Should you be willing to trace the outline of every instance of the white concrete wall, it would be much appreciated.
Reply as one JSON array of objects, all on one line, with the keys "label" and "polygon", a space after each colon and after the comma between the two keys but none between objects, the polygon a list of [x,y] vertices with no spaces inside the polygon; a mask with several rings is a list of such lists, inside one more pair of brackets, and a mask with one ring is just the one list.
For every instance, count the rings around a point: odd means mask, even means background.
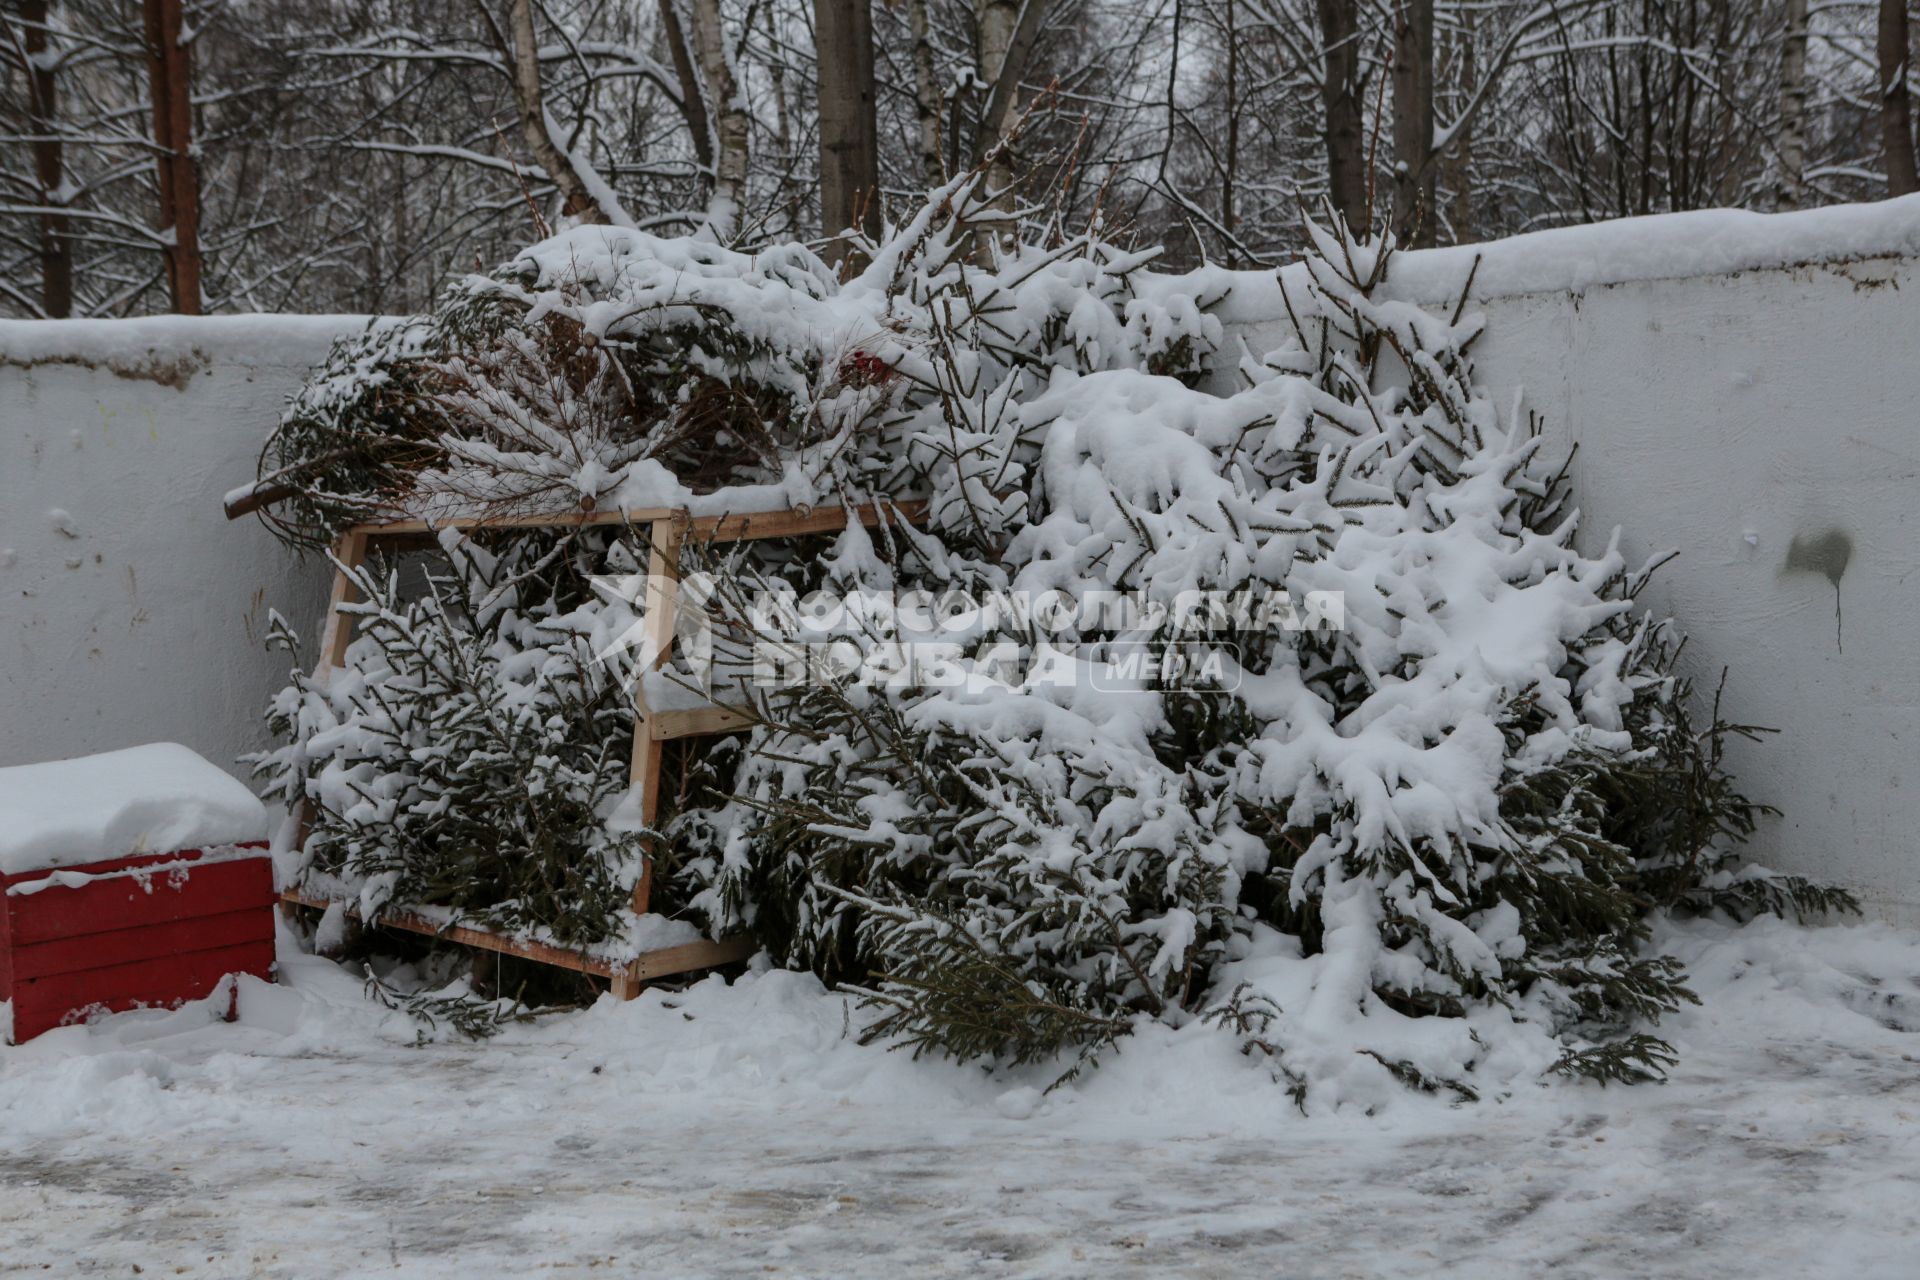
[{"label": "white concrete wall", "polygon": [[[1751,849],[1759,861],[1852,886],[1878,916],[1920,925],[1920,254],[1920,198],[1906,200],[1905,213],[1848,245],[1848,260],[1785,265],[1807,250],[1808,215],[1748,221],[1759,226],[1735,258],[1703,260],[1730,273],[1688,276],[1686,256],[1642,252],[1636,279],[1634,250],[1692,215],[1615,224],[1491,245],[1472,300],[1489,325],[1475,352],[1479,376],[1504,408],[1516,389],[1544,418],[1551,449],[1579,445],[1572,478],[1588,544],[1620,525],[1629,562],[1677,549],[1642,600],[1677,619],[1690,636],[1685,665],[1708,698],[1726,667],[1725,716],[1779,730],[1759,744],[1735,744],[1728,760],[1747,793],[1784,811],[1764,823]],[[1435,301],[1458,288],[1468,264],[1461,249],[1416,255],[1413,297]],[[1244,298],[1232,327],[1258,352],[1279,345],[1286,323]],[[1840,563],[1838,585],[1806,560]]]},{"label": "white concrete wall", "polygon": [[[1677,617],[1689,634],[1688,667],[1709,694],[1726,667],[1725,713],[1733,720],[1779,729],[1762,743],[1735,745],[1730,764],[1750,794],[1783,810],[1760,831],[1755,854],[1769,864],[1842,881],[1861,892],[1881,915],[1920,924],[1920,264],[1911,258],[1833,267],[1818,266],[1723,277],[1619,284],[1586,292],[1571,306],[1565,295],[1515,297],[1490,306],[1484,373],[1496,385],[1523,386],[1554,438],[1580,444],[1572,478],[1590,539],[1619,524],[1630,557],[1679,550],[1643,597],[1651,607]],[[1801,564],[1825,558],[1838,581]]]},{"label": "white concrete wall", "polygon": [[333,335],[365,322],[353,317],[244,317],[93,322],[0,322],[0,767],[169,739],[185,743],[223,766],[264,743],[261,709],[284,680],[290,663],[261,644],[268,608],[279,608],[306,634],[324,600],[320,567],[296,562],[254,519],[229,523],[220,509],[223,492],[252,478],[261,443],[310,366],[322,360]]}]

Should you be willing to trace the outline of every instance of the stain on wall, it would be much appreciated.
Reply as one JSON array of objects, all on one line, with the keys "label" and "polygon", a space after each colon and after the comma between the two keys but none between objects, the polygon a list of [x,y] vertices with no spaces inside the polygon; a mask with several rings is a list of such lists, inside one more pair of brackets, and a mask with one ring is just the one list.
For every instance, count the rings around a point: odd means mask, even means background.
[{"label": "stain on wall", "polygon": [[1795,534],[1791,542],[1781,571],[1783,575],[1799,572],[1815,573],[1827,578],[1835,592],[1835,615],[1836,645],[1839,652],[1844,653],[1844,642],[1840,590],[1842,580],[1853,557],[1854,546],[1851,537],[1837,528],[1814,534]]}]

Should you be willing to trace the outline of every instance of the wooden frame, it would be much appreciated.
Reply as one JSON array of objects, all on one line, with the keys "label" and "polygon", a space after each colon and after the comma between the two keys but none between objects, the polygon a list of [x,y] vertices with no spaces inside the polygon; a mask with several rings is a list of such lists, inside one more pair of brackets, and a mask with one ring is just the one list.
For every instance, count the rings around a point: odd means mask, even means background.
[{"label": "wooden frame", "polygon": [[[656,508],[446,519],[406,519],[351,527],[339,535],[332,549],[337,567],[321,632],[317,679],[343,665],[354,630],[351,616],[341,611],[357,594],[348,571],[359,568],[378,543],[413,543],[448,529],[647,526],[649,563],[643,623],[645,644],[656,670],[671,660],[681,551],[689,543],[724,543],[836,532],[848,527],[849,517],[870,528],[892,521],[914,525],[925,521],[926,503],[907,501],[845,508],[792,509],[740,514],[694,516],[685,509]],[[624,963],[586,951],[521,940],[475,926],[438,922],[417,910],[383,909],[375,923],[609,979],[611,992],[623,1000],[636,997],[646,980],[745,960],[755,948],[744,938],[709,940],[651,951]],[[750,725],[750,716],[721,705],[650,712],[645,704],[643,671],[634,686],[636,721],[629,783],[640,788],[640,820],[649,827],[659,817],[663,744],[676,739],[724,734]],[[646,915],[650,904],[653,856],[650,849],[631,903],[636,915]],[[286,904],[323,909],[333,906],[333,900],[290,889],[279,896]]]},{"label": "wooden frame", "polygon": [[[625,972],[635,979],[651,978],[748,959],[755,949],[750,939],[732,938],[718,942],[704,941],[646,952],[627,965],[596,953],[511,938],[482,928],[436,921],[420,912],[388,909],[380,912],[376,925],[436,937],[474,948],[510,955],[611,980]],[[290,889],[279,894],[282,902],[323,910],[333,905],[334,900]],[[359,918],[358,909],[347,906],[348,915]]]}]

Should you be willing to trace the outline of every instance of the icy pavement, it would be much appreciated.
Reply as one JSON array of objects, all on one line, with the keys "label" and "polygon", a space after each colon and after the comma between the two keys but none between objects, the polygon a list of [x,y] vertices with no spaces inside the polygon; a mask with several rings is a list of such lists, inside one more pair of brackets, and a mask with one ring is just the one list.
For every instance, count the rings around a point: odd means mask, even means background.
[{"label": "icy pavement", "polygon": [[1027,1083],[861,1047],[842,1037],[843,1005],[803,977],[774,973],[544,1020],[486,1043],[413,1044],[412,1024],[364,1000],[357,979],[318,960],[292,958],[285,987],[246,986],[238,1025],[213,1023],[205,1006],[63,1030],[0,1055],[0,1274],[321,1277],[1018,1275],[1479,1276],[1914,1276],[1920,1258],[1920,936],[1879,927],[1799,929],[1769,922],[1743,929],[1691,923],[1669,936],[1708,1003],[1668,1025],[1685,1057],[1671,1084],[1629,1089],[1553,1084],[1498,1103],[1456,1106],[1411,1096],[1383,1114],[1302,1118],[1266,1075],[1213,1033],[1152,1032],[1084,1081],[1041,1099]]}]

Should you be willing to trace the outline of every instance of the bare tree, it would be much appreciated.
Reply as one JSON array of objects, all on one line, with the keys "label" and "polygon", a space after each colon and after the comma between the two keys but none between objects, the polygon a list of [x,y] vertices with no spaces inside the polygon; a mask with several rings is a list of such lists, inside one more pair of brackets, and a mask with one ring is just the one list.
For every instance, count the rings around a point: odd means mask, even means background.
[{"label": "bare tree", "polygon": [[977,150],[982,151],[1003,139],[1018,108],[1022,77],[1028,72],[1048,10],[1048,0],[1020,0],[1018,4],[1003,0],[982,0],[981,39],[983,73],[990,90],[983,116],[984,129]]},{"label": "bare tree", "polygon": [[690,0],[693,45],[714,128],[714,163],[712,193],[706,209],[705,232],[722,241],[731,241],[741,229],[748,200],[750,120],[732,53],[723,27],[720,0]]},{"label": "bare tree", "polygon": [[[133,0],[16,0],[0,9],[0,312],[115,316],[169,308],[174,215],[155,216],[169,190],[156,151],[196,167],[204,309],[412,310],[428,305],[447,275],[503,259],[551,224],[584,219],[752,245],[834,231],[993,155],[1002,219],[1032,218],[1029,234],[1058,234],[1097,217],[1103,234],[1164,244],[1163,265],[1278,263],[1298,248],[1298,204],[1324,195],[1356,225],[1383,214],[1419,242],[1461,241],[1574,222],[1703,206],[1803,207],[1912,189],[1915,162],[1905,8],[1864,0],[915,0],[847,9],[855,0],[260,0],[175,0],[193,69],[190,148],[163,142],[155,129],[146,33]],[[856,53],[872,49],[872,88]],[[1022,119],[1016,146],[995,150]]]},{"label": "bare tree", "polygon": [[936,80],[936,67],[928,0],[908,0],[909,29],[916,136],[918,146],[919,180],[929,188],[939,184],[945,176],[940,144],[941,96]]},{"label": "bare tree", "polygon": [[1780,80],[1780,118],[1778,130],[1780,177],[1776,206],[1782,209],[1797,209],[1803,203],[1805,190],[1805,124],[1807,93],[1806,57],[1808,38],[1808,0],[1785,0],[1785,30],[1783,35]]},{"label": "bare tree", "polygon": [[[821,231],[833,237],[855,226],[876,238],[879,230],[879,170],[871,0],[814,0],[816,50],[821,72],[817,75],[820,149]],[[844,242],[835,241],[830,255],[837,260],[844,250]]]},{"label": "bare tree", "polygon": [[[1022,80],[1032,59],[1051,0],[978,0],[980,74],[988,88],[974,147],[975,160],[984,159],[991,150],[1005,139],[1018,111]],[[988,175],[995,187],[1006,188],[1011,182],[1010,159],[1001,161]]]},{"label": "bare tree", "polygon": [[1230,243],[1234,237],[1238,216],[1236,201],[1239,172],[1240,97],[1240,44],[1235,0],[1224,0],[1224,61],[1226,134],[1223,142],[1224,154],[1220,177],[1221,218]]},{"label": "bare tree", "polygon": [[[1497,235],[1549,225],[1723,205],[1767,206],[1775,200],[1779,172],[1777,135],[1784,28],[1782,8],[1724,0],[1561,0],[1534,8],[1513,23],[1494,51],[1509,49],[1515,83],[1488,89],[1497,106],[1481,118],[1486,126],[1477,141],[1507,198],[1482,214],[1484,230]],[[1810,185],[1828,170],[1809,161],[1802,174]]]},{"label": "bare tree", "polygon": [[[1455,132],[1440,181],[1450,187],[1452,193],[1446,221],[1453,241],[1473,240],[1475,173],[1473,151],[1474,121],[1464,118]],[[1447,55],[1436,68],[1436,85],[1445,83],[1452,112],[1458,114],[1460,96],[1471,91],[1477,80],[1478,31],[1482,10],[1472,6],[1462,6],[1447,44]],[[1436,226],[1436,237],[1442,230]]]},{"label": "bare tree", "polygon": [[571,151],[546,105],[541,81],[540,48],[535,29],[532,0],[508,0],[508,29],[502,32],[485,0],[474,0],[476,8],[509,72],[522,135],[530,152],[560,194],[563,214],[589,221],[631,223],[603,181]]},{"label": "bare tree", "polygon": [[1893,197],[1920,191],[1920,176],[1917,177],[1908,79],[1911,62],[1909,29],[1905,0],[1880,0],[1878,12],[1877,44],[1880,127],[1888,194]]},{"label": "bare tree", "polygon": [[47,0],[23,0],[20,10],[22,64],[28,86],[27,126],[38,185],[38,200],[45,210],[40,216],[41,314],[53,318],[71,316],[73,304],[73,250],[68,217],[59,209],[65,200],[63,146],[59,128],[57,68],[49,38],[49,17]]},{"label": "bare tree", "polygon": [[1434,0],[1394,0],[1393,26],[1394,44],[1393,70],[1394,226],[1403,243],[1417,246],[1433,243],[1435,214],[1434,131]]},{"label": "bare tree", "polygon": [[181,0],[144,0],[145,31],[158,175],[158,227],[165,241],[164,258],[174,312],[197,315],[202,309],[199,192],[193,144],[191,51],[186,42]]},{"label": "bare tree", "polygon": [[687,124],[690,141],[699,165],[710,172],[714,162],[715,137],[712,118],[706,107],[705,94],[694,61],[691,45],[679,15],[677,0],[658,0],[657,6],[661,28],[661,40],[665,44],[678,82],[681,112]]},{"label": "bare tree", "polygon": [[1360,36],[1354,4],[1349,0],[1317,0],[1322,70],[1320,80],[1325,116],[1325,140],[1329,200],[1352,227],[1364,227],[1370,217],[1367,195],[1369,184],[1363,134]]},{"label": "bare tree", "polygon": [[[155,128],[166,120],[155,113],[147,34],[140,10],[109,0],[53,1],[0,9],[5,38],[0,44],[0,94],[6,125],[0,167],[0,297],[23,314],[113,314],[131,310],[168,309],[169,215],[161,209]],[[40,287],[32,292],[17,283],[36,278]]]},{"label": "bare tree", "polygon": [[[977,0],[977,35],[979,72],[991,92],[1005,81],[1010,69],[1017,78],[1023,53],[1016,41],[1016,32],[1025,0]],[[983,114],[981,134],[982,142],[976,149],[981,153],[998,138],[998,113],[990,107]]]}]

